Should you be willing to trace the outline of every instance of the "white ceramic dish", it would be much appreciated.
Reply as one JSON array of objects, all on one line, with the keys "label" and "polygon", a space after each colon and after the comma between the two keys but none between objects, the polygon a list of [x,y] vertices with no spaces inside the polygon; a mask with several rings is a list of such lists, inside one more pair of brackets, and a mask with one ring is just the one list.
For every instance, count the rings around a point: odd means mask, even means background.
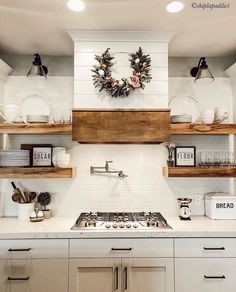
[{"label": "white ceramic dish", "polygon": [[172,124],[173,123],[192,123],[192,116],[190,115],[186,115],[187,114],[183,115],[175,115],[171,116],[170,120]]},{"label": "white ceramic dish", "polygon": [[20,108],[21,114],[22,112],[23,119],[26,123],[27,119],[27,115],[34,116],[49,116],[51,112],[51,110],[50,105],[45,102],[40,96],[36,95],[31,95],[26,97],[21,101]]},{"label": "white ceramic dish", "polygon": [[[193,97],[187,94],[179,94],[175,96],[171,98],[171,99],[169,102],[169,107],[171,110],[171,116],[184,116],[188,115],[192,117],[191,123],[192,122],[196,122],[200,114],[199,104],[196,98]],[[187,121],[185,121],[180,121],[180,123],[183,123]]]},{"label": "white ceramic dish", "polygon": [[26,121],[29,123],[48,123],[49,121],[49,116],[47,115],[27,115],[26,117]]}]

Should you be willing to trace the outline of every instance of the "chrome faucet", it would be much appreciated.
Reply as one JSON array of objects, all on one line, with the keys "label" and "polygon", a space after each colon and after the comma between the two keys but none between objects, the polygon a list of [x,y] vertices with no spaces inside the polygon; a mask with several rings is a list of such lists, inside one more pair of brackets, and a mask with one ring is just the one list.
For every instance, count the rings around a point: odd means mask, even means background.
[{"label": "chrome faucet", "polygon": [[123,171],[123,170],[118,171],[114,170],[109,170],[109,164],[114,162],[112,161],[106,161],[105,166],[106,167],[97,167],[91,166],[90,169],[90,174],[107,174],[105,173],[112,174],[118,174],[118,177],[121,179],[125,179],[123,178],[128,177],[128,175],[126,175]]}]

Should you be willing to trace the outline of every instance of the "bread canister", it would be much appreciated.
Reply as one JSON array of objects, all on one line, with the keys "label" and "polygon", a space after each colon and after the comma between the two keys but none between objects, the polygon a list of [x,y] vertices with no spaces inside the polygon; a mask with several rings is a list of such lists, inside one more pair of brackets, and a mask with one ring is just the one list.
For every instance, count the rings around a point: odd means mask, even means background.
[{"label": "bread canister", "polygon": [[227,219],[231,220],[236,219],[236,196],[224,193],[209,193],[205,194],[205,212],[206,216],[212,219]]}]

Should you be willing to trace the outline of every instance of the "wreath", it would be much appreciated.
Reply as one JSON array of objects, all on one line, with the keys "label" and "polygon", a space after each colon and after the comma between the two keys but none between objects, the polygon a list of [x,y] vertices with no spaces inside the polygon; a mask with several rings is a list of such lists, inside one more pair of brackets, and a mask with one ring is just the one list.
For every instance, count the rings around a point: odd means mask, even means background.
[{"label": "wreath", "polygon": [[101,55],[95,55],[95,60],[98,61],[99,65],[94,65],[91,71],[95,74],[92,75],[93,81],[95,88],[99,88],[99,91],[105,90],[113,97],[126,97],[132,92],[137,89],[145,89],[145,83],[149,83],[152,78],[150,74],[151,60],[150,56],[143,54],[141,46],[138,51],[134,53],[129,54],[130,67],[133,69],[133,75],[127,78],[122,78],[121,81],[117,80],[112,77],[111,70],[113,64],[112,60],[114,59],[110,52],[110,48],[106,49],[106,51]]}]

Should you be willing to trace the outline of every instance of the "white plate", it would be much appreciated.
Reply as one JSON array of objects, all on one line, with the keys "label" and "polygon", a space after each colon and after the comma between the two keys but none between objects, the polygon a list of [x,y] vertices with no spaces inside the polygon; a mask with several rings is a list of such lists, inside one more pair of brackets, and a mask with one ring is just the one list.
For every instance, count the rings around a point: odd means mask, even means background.
[{"label": "white plate", "polygon": [[174,115],[170,117],[171,124],[172,123],[191,123],[192,121],[192,116],[190,115]]},{"label": "white plate", "polygon": [[49,116],[37,115],[27,115],[26,120],[29,123],[48,123],[49,121]]},{"label": "white plate", "polygon": [[49,116],[51,111],[50,105],[45,102],[40,96],[36,95],[32,95],[24,98],[21,102],[20,106],[21,112],[23,116],[24,121],[26,121],[27,114],[28,115],[42,115]]}]

